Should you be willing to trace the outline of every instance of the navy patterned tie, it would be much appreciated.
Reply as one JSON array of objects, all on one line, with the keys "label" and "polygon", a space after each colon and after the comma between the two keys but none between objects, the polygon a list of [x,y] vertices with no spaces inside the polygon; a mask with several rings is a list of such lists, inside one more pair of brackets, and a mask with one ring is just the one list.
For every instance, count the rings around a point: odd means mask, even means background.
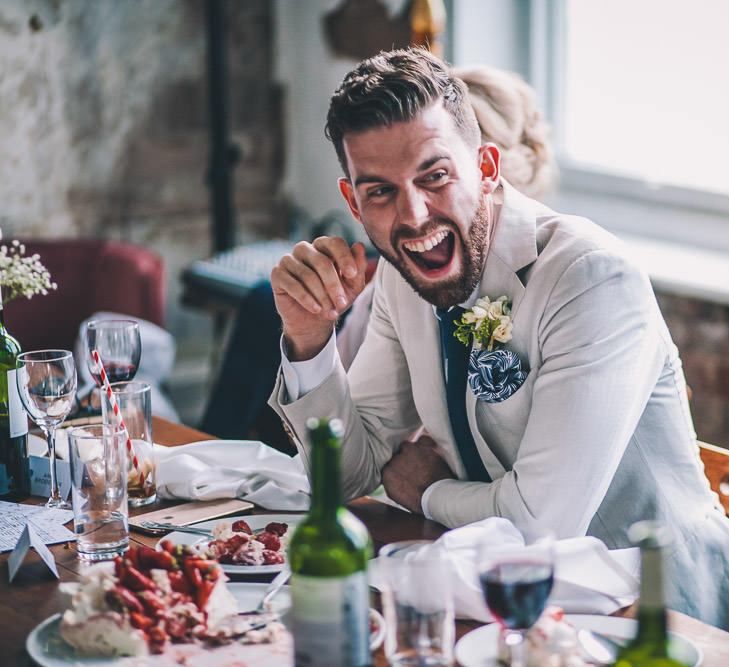
[{"label": "navy patterned tie", "polygon": [[469,480],[474,481],[490,482],[491,479],[482,462],[472,435],[467,416],[465,397],[468,363],[470,349],[453,336],[456,329],[456,321],[462,317],[464,309],[460,307],[455,307],[448,311],[436,309],[440,329],[441,349],[445,379],[448,410],[452,428],[462,462],[464,466]]}]

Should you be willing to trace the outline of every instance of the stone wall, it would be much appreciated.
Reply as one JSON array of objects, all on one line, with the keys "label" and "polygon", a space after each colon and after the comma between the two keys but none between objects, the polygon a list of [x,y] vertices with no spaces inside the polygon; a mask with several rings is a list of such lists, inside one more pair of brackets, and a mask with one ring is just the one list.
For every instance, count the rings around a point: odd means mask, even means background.
[{"label": "stone wall", "polygon": [[[209,192],[205,182],[208,157],[206,46],[204,0],[4,0],[0,5],[0,222],[6,237],[109,237],[145,244],[164,256],[168,273],[168,327],[177,337],[184,359],[186,347],[210,344],[210,317],[180,307],[180,273],[192,260],[210,256]],[[234,180],[238,239],[275,235],[285,226],[278,195],[282,160],[279,93],[272,81],[273,8],[269,0],[227,1],[224,6],[227,16],[231,137],[241,153]],[[202,358],[199,349],[190,356]]]},{"label": "stone wall", "polygon": [[658,293],[658,301],[674,341],[680,352],[687,381],[692,391],[691,408],[695,429],[700,440],[729,448],[729,306],[711,303],[663,293]]}]

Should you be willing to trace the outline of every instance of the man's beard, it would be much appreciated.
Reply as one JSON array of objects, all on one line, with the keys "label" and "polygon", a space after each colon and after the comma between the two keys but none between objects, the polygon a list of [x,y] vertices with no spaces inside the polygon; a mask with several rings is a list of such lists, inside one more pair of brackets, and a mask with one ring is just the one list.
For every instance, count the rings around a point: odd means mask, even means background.
[{"label": "man's beard", "polygon": [[[425,281],[412,270],[409,264],[393,252],[387,251],[373,243],[382,256],[395,267],[406,281],[420,297],[437,307],[444,309],[465,302],[469,297],[480,281],[489,245],[489,236],[492,222],[487,205],[482,201],[472,220],[468,233],[468,239],[464,240],[460,228],[448,219],[433,220],[433,226],[439,228],[447,227],[454,236],[454,244],[453,253],[457,252],[455,244],[460,243],[462,251],[462,267],[458,275],[438,281]],[[401,245],[394,240],[393,247],[397,249]]]}]

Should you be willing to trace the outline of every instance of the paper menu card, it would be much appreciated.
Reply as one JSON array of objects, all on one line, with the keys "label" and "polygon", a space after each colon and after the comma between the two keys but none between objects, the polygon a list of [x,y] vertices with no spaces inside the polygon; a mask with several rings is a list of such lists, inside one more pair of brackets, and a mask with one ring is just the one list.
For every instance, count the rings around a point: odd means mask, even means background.
[{"label": "paper menu card", "polygon": [[53,555],[41,539],[33,527],[32,519],[26,523],[17,545],[11,554],[8,561],[9,571],[9,581],[12,582],[30,547],[34,548],[45,564],[58,580],[59,576],[55,560]]},{"label": "paper menu card", "polygon": [[13,550],[28,521],[32,522],[35,535],[45,544],[53,544],[75,540],[75,534],[62,525],[74,519],[72,510],[51,509],[41,505],[27,505],[0,501],[0,552]]}]

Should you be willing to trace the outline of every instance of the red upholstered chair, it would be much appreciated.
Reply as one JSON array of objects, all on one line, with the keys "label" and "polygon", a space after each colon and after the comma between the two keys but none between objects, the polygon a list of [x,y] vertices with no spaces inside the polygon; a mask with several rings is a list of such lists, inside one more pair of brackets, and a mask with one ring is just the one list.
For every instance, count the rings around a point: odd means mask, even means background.
[{"label": "red upholstered chair", "polygon": [[160,326],[164,326],[165,296],[165,281],[163,260],[155,253],[143,247],[117,241],[97,239],[69,239],[47,240],[33,239],[24,242],[27,256],[37,252],[59,288],[45,296],[36,296],[29,300],[21,297],[6,306],[5,320],[8,331],[17,338],[24,350],[51,348],[73,349],[79,326],[83,320],[98,311],[113,311],[148,320]]}]

